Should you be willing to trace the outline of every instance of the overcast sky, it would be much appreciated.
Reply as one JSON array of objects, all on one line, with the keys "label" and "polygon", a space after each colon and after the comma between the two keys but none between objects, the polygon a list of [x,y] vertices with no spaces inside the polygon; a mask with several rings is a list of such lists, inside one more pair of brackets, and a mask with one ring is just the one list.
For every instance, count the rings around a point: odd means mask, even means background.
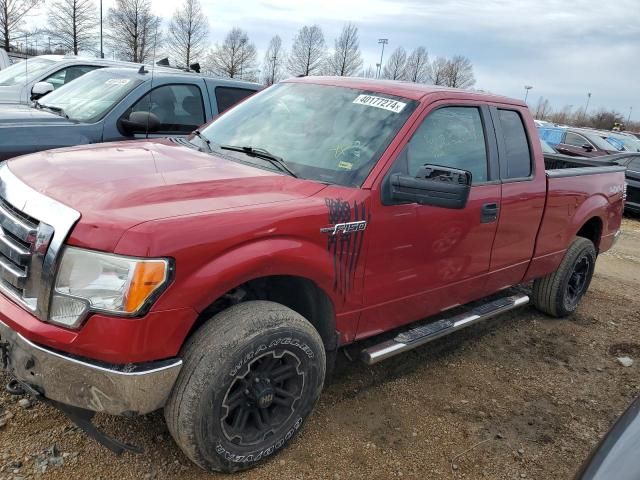
[{"label": "overcast sky", "polygon": [[[211,43],[221,42],[229,29],[235,25],[245,29],[258,48],[260,64],[271,36],[279,34],[288,49],[297,30],[303,25],[317,23],[322,27],[329,48],[345,22],[353,22],[358,26],[365,67],[374,66],[381,56],[377,38],[390,39],[384,54],[401,45],[408,51],[421,45],[426,47],[431,58],[459,54],[469,57],[473,63],[477,88],[514,97],[524,97],[524,85],[533,85],[528,102],[533,105],[540,96],[548,97],[555,109],[569,104],[576,108],[585,106],[588,91],[592,93],[589,111],[600,107],[615,108],[626,116],[633,105],[632,119],[640,120],[640,0],[612,0],[608,2],[593,0],[324,0],[317,1],[289,0],[201,0],[209,20]],[[156,14],[164,18],[166,23],[179,0],[152,0]],[[43,15],[37,15],[31,23],[43,24]],[[104,0],[105,10],[114,0]]]}]

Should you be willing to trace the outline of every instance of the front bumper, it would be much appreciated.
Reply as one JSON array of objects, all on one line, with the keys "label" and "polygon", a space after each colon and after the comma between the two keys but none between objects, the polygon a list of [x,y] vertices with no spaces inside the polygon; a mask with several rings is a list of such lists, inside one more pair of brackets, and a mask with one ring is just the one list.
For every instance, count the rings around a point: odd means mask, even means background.
[{"label": "front bumper", "polygon": [[176,359],[119,366],[93,362],[68,356],[40,346],[33,343],[0,321],[0,365],[19,381],[30,386],[47,398],[58,402],[93,411],[117,415],[133,415],[149,413],[164,406],[182,367],[182,360]]}]

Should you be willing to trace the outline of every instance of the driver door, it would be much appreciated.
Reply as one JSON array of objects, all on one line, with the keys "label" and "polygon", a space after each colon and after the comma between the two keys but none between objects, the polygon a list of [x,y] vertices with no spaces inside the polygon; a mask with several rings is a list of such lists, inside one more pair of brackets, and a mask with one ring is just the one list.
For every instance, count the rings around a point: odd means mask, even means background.
[{"label": "driver door", "polygon": [[[363,338],[429,316],[447,308],[462,304],[484,295],[500,208],[501,187],[497,177],[497,147],[488,107],[471,104],[441,105],[433,108],[419,120],[382,181],[380,195],[373,195],[370,248],[364,282],[364,303],[368,306],[360,319],[357,338]],[[419,168],[426,164],[437,165],[466,170],[472,172],[472,184],[466,207],[455,209],[385,200],[386,183],[394,173],[415,176]]]}]

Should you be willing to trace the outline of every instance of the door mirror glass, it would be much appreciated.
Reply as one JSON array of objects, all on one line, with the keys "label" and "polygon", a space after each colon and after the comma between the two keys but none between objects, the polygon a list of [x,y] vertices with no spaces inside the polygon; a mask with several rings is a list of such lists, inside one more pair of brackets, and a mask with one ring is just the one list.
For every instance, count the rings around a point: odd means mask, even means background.
[{"label": "door mirror glass", "polygon": [[144,133],[149,133],[156,132],[160,126],[160,122],[157,116],[150,112],[141,111],[137,112],[131,112],[128,118],[122,118],[119,123],[120,128],[124,134]]},{"label": "door mirror glass", "polygon": [[31,100],[33,101],[43,97],[54,90],[54,86],[48,82],[36,82],[32,88],[31,95]]},{"label": "door mirror glass", "polygon": [[407,202],[453,209],[461,209],[466,206],[472,182],[472,175],[469,171],[448,167],[433,165],[425,165],[419,168],[415,177],[398,173],[389,176],[391,200],[401,203]]}]

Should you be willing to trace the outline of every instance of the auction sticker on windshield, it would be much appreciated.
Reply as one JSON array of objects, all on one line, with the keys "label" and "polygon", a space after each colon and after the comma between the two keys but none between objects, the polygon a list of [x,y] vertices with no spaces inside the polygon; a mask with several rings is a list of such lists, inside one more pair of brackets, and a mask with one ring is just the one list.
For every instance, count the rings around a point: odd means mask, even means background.
[{"label": "auction sticker on windshield", "polygon": [[122,78],[111,78],[113,79],[108,79],[105,83],[105,85],[113,85],[122,86],[127,85],[130,81],[130,79]]},{"label": "auction sticker on windshield", "polygon": [[396,113],[400,113],[405,107],[406,103],[401,102],[394,100],[386,98],[363,94],[361,94],[351,103],[363,105],[370,106],[383,109]]}]

